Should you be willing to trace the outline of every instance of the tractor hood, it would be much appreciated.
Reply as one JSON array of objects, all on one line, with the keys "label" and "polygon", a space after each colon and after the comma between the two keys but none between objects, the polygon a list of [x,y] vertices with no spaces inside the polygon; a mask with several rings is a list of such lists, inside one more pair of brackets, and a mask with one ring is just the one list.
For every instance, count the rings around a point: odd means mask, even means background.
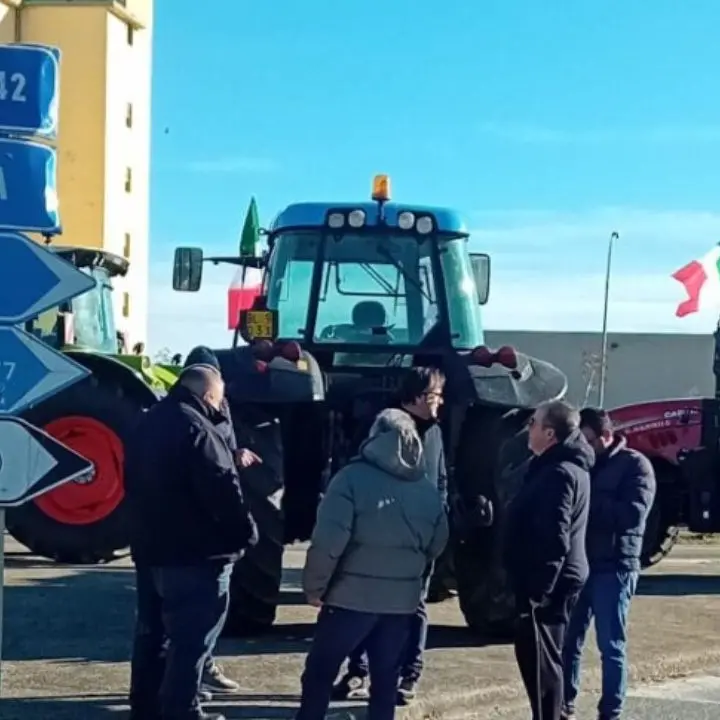
[{"label": "tractor hood", "polygon": [[567,379],[564,373],[551,364],[516,351],[517,361],[517,369],[511,370],[497,364],[487,368],[472,363],[469,354],[449,354],[444,361],[447,378],[447,395],[458,400],[465,400],[472,404],[477,403],[501,407],[526,409],[531,410],[544,402],[562,399],[567,393]]}]

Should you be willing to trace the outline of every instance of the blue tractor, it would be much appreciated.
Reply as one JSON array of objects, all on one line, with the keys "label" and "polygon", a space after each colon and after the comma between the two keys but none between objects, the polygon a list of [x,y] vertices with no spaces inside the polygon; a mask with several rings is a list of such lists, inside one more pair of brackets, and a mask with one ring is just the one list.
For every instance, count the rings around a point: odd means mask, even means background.
[{"label": "blue tractor", "polygon": [[[225,380],[240,445],[256,448],[265,462],[247,472],[248,491],[262,538],[238,565],[233,581],[233,604],[226,631],[234,636],[261,632],[273,624],[278,600],[283,546],[310,538],[319,500],[328,479],[355,453],[357,430],[391,401],[404,373],[415,364],[442,368],[447,378],[442,425],[446,445],[453,519],[463,518],[436,572],[431,593],[436,601],[456,591],[468,626],[484,634],[504,632],[512,616],[512,598],[507,594],[500,556],[504,509],[520,483],[528,454],[523,433],[527,418],[539,403],[565,396],[566,378],[556,367],[505,346],[493,351],[484,345],[481,308],[488,300],[491,261],[487,254],[469,252],[469,232],[456,211],[390,202],[389,177],[375,177],[371,201],[351,203],[302,202],[286,207],[264,232],[268,248],[260,254],[245,243],[234,257],[205,257],[199,248],[176,248],[173,288],[190,293],[201,288],[203,263],[227,263],[263,272],[262,284],[251,303],[239,312],[233,347],[216,351]],[[493,503],[495,520],[490,527],[474,521],[482,496]]]}]

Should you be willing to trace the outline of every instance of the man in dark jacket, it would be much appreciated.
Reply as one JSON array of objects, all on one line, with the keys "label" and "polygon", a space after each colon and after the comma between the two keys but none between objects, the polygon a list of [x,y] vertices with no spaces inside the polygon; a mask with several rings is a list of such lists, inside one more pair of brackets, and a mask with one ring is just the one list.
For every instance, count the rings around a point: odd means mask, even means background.
[{"label": "man in dark jacket", "polygon": [[571,611],[588,576],[588,566],[585,547],[590,495],[589,473],[594,461],[593,450],[579,430],[579,412],[564,402],[557,401],[541,405],[530,418],[528,445],[534,456],[528,468],[525,483],[509,507],[504,545],[506,568],[516,599],[518,614],[515,643],[516,658],[531,705],[534,720],[560,720],[563,700],[562,647]]},{"label": "man in dark jacket", "polygon": [[[198,694],[203,666],[217,639],[226,617],[230,576],[234,562],[257,538],[257,532],[242,495],[236,464],[227,444],[216,428],[226,420],[220,411],[225,388],[219,373],[206,365],[186,367],[170,394],[143,415],[126,446],[125,475],[131,534],[131,549],[136,568],[137,592],[137,619],[132,661],[130,699],[132,720],[222,720],[223,715],[207,715],[200,709]],[[169,640],[164,658],[165,640]]]},{"label": "man in dark jacket", "polygon": [[[414,367],[408,372],[399,390],[397,406],[411,416],[422,441],[427,477],[437,487],[443,506],[447,508],[448,486],[442,433],[438,420],[438,414],[443,402],[445,378],[439,369],[427,367]],[[426,643],[428,622],[425,599],[433,569],[429,565],[425,578],[423,597],[413,618],[403,661],[397,699],[401,705],[407,704],[415,697],[416,687],[423,669],[423,655]],[[333,693],[334,699],[367,697],[368,662],[364,646],[359,646],[350,657],[347,672],[336,684]]]},{"label": "man in dark jacket", "polygon": [[[200,699],[209,702],[214,694],[234,693],[240,691],[240,684],[225,675],[214,659],[214,647],[207,657],[203,671],[200,692]],[[255,463],[261,462],[260,458],[247,448],[238,448],[232,416],[227,398],[223,397],[220,411],[224,419],[215,426],[235,457],[236,464],[240,467],[248,467]],[[220,364],[216,355],[211,349],[205,346],[197,346],[188,353],[184,364],[185,368],[193,365],[210,367],[220,373]]]},{"label": "man in dark jacket", "polygon": [[611,419],[605,411],[588,408],[581,412],[581,429],[595,450],[597,460],[592,471],[590,513],[587,534],[587,552],[590,568],[589,578],[573,612],[566,636],[563,660],[565,679],[565,718],[574,718],[574,706],[578,694],[581,656],[586,633],[594,615],[597,641],[602,660],[602,693],[598,707],[598,720],[619,720],[624,702],[627,680],[626,650],[628,613],[638,580],[643,540],[647,518],[655,498],[656,484],[653,467],[645,456],[626,447],[626,439],[614,433]]}]

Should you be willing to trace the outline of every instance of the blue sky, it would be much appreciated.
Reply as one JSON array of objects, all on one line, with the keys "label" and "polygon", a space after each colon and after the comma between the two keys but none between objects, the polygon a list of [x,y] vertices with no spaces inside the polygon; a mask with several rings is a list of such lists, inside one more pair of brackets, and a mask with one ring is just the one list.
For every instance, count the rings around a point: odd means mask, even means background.
[{"label": "blue sky", "polygon": [[264,221],[292,200],[364,200],[374,173],[389,172],[397,200],[452,206],[466,212],[476,248],[493,254],[493,285],[484,320],[491,328],[592,330],[600,325],[606,241],[613,229],[621,234],[615,258],[609,326],[614,330],[709,332],[715,320],[713,311],[679,321],[673,311],[683,292],[669,274],[720,240],[720,95],[718,89],[720,4],[712,0],[635,2],[583,0],[445,0],[440,4],[417,0],[345,2],[281,0],[265,3],[216,0],[199,13],[196,0],[156,3],[153,111],[151,245],[154,307],[150,322],[150,345],[185,349],[188,320],[203,322],[210,341],[224,344],[225,292],[231,273],[227,268],[207,273],[205,289],[193,297],[171,293],[169,260],[175,244],[201,244],[228,252],[235,246],[249,196],[256,195]]}]

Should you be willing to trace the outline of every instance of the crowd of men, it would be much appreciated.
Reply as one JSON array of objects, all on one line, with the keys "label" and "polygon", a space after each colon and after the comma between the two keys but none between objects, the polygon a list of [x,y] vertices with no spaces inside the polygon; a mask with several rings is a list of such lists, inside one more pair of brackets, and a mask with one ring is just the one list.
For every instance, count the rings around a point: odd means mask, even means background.
[{"label": "crowd of men", "polygon": [[[303,573],[303,588],[309,604],[319,609],[314,637],[301,680],[302,696],[295,720],[323,720],[333,699],[367,698],[368,720],[392,720],[398,707],[413,701],[422,671],[427,628],[425,601],[434,565],[449,539],[447,476],[438,415],[443,400],[444,376],[434,368],[414,368],[407,376],[395,406],[380,412],[365,433],[355,458],[334,476],[321,502]],[[238,448],[215,355],[201,347],[188,357],[185,368],[168,396],[143,415],[127,448],[125,472],[137,582],[137,616],[130,689],[131,720],[223,720],[222,714],[208,714],[201,708],[213,695],[239,689],[217,666],[212,656],[227,613],[232,566],[257,539],[257,529],[242,493],[242,470],[263,460],[247,449]],[[507,510],[503,557],[517,605],[516,657],[535,720],[572,720],[579,686],[581,652],[593,616],[602,658],[603,681],[598,720],[620,720],[625,693],[628,610],[637,584],[645,522],[654,498],[655,482],[651,464],[614,432],[608,413],[594,409],[578,410],[559,400],[539,407],[528,422],[529,447],[533,455],[522,487]]]}]

